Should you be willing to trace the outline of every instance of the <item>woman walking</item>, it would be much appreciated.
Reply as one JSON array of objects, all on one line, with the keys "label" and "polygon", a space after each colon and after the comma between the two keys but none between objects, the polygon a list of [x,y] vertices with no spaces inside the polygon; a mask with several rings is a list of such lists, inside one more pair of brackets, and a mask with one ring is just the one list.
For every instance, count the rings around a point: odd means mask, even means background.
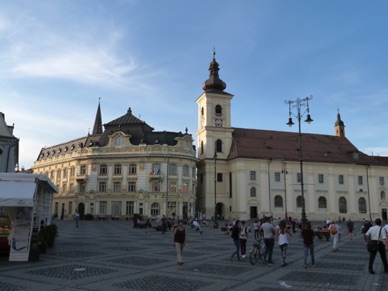
[{"label": "woman walking", "polygon": [[240,243],[241,255],[242,259],[244,259],[246,255],[246,245],[248,237],[248,233],[247,229],[245,225],[245,221],[240,221],[240,232],[239,237]]},{"label": "woman walking", "polygon": [[230,234],[233,240],[235,247],[235,251],[231,254],[230,259],[232,262],[234,257],[236,255],[239,262],[241,260],[239,255],[240,249],[239,232],[240,232],[239,225],[239,220],[237,220],[232,228],[230,232]]},{"label": "woman walking", "polygon": [[176,249],[177,253],[177,264],[179,265],[183,265],[183,260],[182,256],[183,250],[186,240],[186,235],[184,225],[182,220],[180,220],[178,221],[178,225],[175,229],[173,233],[173,244]]},{"label": "woman walking", "polygon": [[307,262],[308,252],[310,251],[312,266],[315,267],[314,248],[314,242],[313,244],[314,236],[314,232],[311,227],[311,222],[307,221],[304,229],[303,229],[301,234],[303,239],[304,249],[304,268],[307,268]]},{"label": "woman walking", "polygon": [[282,266],[287,266],[286,257],[288,245],[289,244],[287,235],[293,236],[292,235],[288,228],[285,220],[283,220],[279,223],[278,236],[278,243],[281,251],[282,261]]}]

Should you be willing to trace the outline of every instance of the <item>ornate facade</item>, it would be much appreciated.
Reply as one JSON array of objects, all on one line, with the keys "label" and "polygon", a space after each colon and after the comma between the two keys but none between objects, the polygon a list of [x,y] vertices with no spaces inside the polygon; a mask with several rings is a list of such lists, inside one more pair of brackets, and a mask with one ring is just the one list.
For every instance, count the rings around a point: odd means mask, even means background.
[{"label": "ornate facade", "polygon": [[53,214],[60,214],[66,219],[74,216],[78,211],[82,219],[87,213],[98,219],[130,219],[135,213],[146,217],[158,218],[162,215],[170,216],[175,215],[182,218],[194,217],[196,200],[196,153],[191,134],[178,132],[157,132],[145,122],[132,115],[131,109],[124,115],[104,125],[104,131],[102,124],[100,104],[99,103],[92,134],[53,146],[42,148],[37,160],[32,168],[34,173],[46,173],[58,188],[60,192],[54,195],[53,204]]},{"label": "ornate facade", "polygon": [[6,172],[11,173],[15,172],[15,168],[17,171],[18,165],[19,141],[19,139],[14,136],[13,133],[14,126],[7,125],[5,119],[5,114],[0,111],[0,172]]},{"label": "ornate facade", "polygon": [[[303,202],[308,219],[317,220],[348,218],[359,220],[380,217],[387,220],[388,201],[386,197],[388,173],[388,159],[369,156],[359,151],[345,136],[345,126],[338,112],[335,124],[335,135],[301,134],[301,144],[299,133],[238,128],[232,127],[231,102],[233,95],[225,92],[226,84],[218,77],[219,66],[214,57],[209,67],[210,75],[203,85],[204,92],[196,101],[198,108],[198,125],[197,136],[199,160],[197,164],[198,178],[197,197],[199,209],[205,212],[207,216],[228,217],[247,219],[269,214],[275,217],[287,217],[300,218]],[[304,200],[301,194],[300,145],[303,144],[303,162]]]}]

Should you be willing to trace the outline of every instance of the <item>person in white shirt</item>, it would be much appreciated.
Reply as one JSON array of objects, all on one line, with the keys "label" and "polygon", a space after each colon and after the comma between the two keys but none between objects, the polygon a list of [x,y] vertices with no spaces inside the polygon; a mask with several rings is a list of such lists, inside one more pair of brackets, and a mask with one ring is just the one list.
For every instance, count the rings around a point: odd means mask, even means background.
[{"label": "person in white shirt", "polygon": [[282,266],[286,266],[287,265],[286,258],[288,244],[289,244],[287,235],[292,236],[291,232],[289,230],[286,226],[287,226],[285,221],[283,220],[281,220],[278,227],[277,231],[278,239],[278,244],[280,248],[281,252],[282,260]]},{"label": "person in white shirt", "polygon": [[202,234],[202,230],[200,224],[196,218],[193,222],[193,224],[197,231],[200,231],[201,236]]},{"label": "person in white shirt", "polygon": [[377,251],[370,251],[369,253],[369,257],[368,270],[370,274],[375,274],[375,271],[373,269],[373,265],[376,254],[379,252],[384,268],[385,273],[388,273],[388,265],[386,255],[386,249],[383,240],[384,235],[383,230],[381,226],[381,220],[382,219],[378,218],[375,221],[376,225],[369,228],[369,229],[366,233],[367,241],[369,242],[373,240],[374,240],[378,241],[379,245],[379,247]]},{"label": "person in white shirt", "polygon": [[388,221],[384,227],[383,226],[382,233],[382,237],[385,245],[385,249],[387,252],[388,248]]},{"label": "person in white shirt", "polygon": [[339,238],[339,234],[340,228],[338,224],[337,225],[334,219],[329,226],[329,229],[328,227],[331,236],[333,239],[333,252],[335,252],[339,250],[338,245]]}]

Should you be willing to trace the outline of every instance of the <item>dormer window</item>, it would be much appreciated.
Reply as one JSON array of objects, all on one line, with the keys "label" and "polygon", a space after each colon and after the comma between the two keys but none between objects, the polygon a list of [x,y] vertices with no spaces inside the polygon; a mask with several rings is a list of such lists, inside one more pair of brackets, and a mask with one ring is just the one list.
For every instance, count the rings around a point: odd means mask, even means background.
[{"label": "dormer window", "polygon": [[358,160],[359,158],[359,153],[358,152],[354,152],[353,155],[353,159]]},{"label": "dormer window", "polygon": [[183,144],[183,148],[185,149],[189,149],[189,143],[186,139]]},{"label": "dormer window", "polygon": [[118,136],[115,141],[115,147],[121,147],[122,145],[122,137],[120,136]]}]

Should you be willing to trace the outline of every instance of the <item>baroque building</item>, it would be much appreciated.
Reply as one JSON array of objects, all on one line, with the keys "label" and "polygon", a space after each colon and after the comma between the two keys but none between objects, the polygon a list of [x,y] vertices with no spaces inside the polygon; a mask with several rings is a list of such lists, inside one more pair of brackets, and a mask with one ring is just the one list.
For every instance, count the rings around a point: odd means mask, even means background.
[{"label": "baroque building", "polygon": [[214,55],[209,68],[210,74],[202,87],[204,91],[196,101],[198,108],[198,128],[197,133],[198,152],[197,175],[198,179],[197,196],[197,207],[209,217],[214,215],[218,217],[246,219],[253,218],[263,215],[272,215],[276,217],[285,217],[300,218],[304,202],[307,219],[318,220],[351,218],[357,220],[380,217],[385,220],[387,219],[388,202],[386,198],[387,186],[385,182],[388,177],[388,158],[380,158],[366,155],[357,149],[345,136],[345,126],[338,112],[335,124],[335,135],[310,134],[304,133],[300,136],[303,149],[303,179],[305,186],[302,197],[301,185],[300,154],[299,133],[254,129],[238,128],[232,127],[231,101],[234,96],[226,91],[226,84],[219,77],[219,66]]},{"label": "baroque building", "polygon": [[101,108],[99,102],[92,134],[56,145],[42,148],[39,155],[32,168],[34,173],[47,174],[60,191],[53,196],[53,214],[60,214],[64,218],[71,218],[78,212],[82,219],[87,213],[98,219],[131,219],[135,213],[145,217],[157,218],[163,215],[184,218],[194,216],[196,200],[196,152],[192,136],[186,129],[185,133],[179,132],[157,131],[146,123],[133,115],[130,107],[124,115],[103,125],[101,115]]},{"label": "baroque building", "polygon": [[5,119],[5,114],[0,111],[0,172],[6,172],[11,173],[15,172],[15,168],[17,170],[18,166],[19,150],[19,139],[14,136],[13,133],[14,126],[7,125]]}]

